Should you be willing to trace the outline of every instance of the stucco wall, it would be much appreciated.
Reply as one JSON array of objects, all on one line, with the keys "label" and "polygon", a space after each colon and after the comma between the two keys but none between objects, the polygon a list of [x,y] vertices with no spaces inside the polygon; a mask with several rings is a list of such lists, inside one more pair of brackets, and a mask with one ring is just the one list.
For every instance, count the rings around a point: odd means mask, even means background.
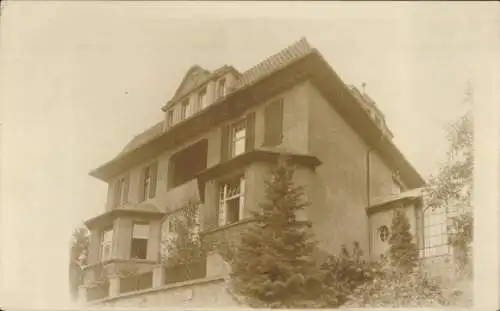
[{"label": "stucco wall", "polygon": [[[311,153],[319,158],[324,163],[316,169],[316,178],[312,184],[314,205],[311,215],[311,220],[315,225],[315,233],[321,246],[331,252],[339,252],[342,244],[351,246],[354,241],[358,241],[365,254],[369,252],[368,218],[365,211],[367,203],[367,154],[369,149],[367,145],[362,139],[324,98],[315,87],[309,84],[308,89],[309,124],[309,148]],[[382,196],[387,189],[389,194],[392,181],[392,173],[376,156],[372,156],[371,184],[377,184],[371,188],[371,196]]]},{"label": "stucco wall", "polygon": [[[309,131],[308,122],[308,105],[307,107],[308,85],[304,83],[296,85],[280,94],[267,100],[256,108],[256,122],[255,126],[256,130],[256,134],[255,141],[256,147],[268,150],[278,150],[291,152],[301,154],[308,154],[308,135]],[[262,148],[264,140],[264,112],[267,105],[280,98],[284,99],[283,112],[283,140],[280,145],[273,147],[268,147]]]},{"label": "stucco wall", "polygon": [[119,298],[95,306],[97,307],[161,307],[168,308],[177,307],[200,308],[239,307],[239,305],[226,290],[224,282],[221,278],[202,282],[189,282],[176,286],[165,287],[159,289],[146,291],[142,293],[137,293],[130,295],[124,295]]},{"label": "stucco wall", "polygon": [[[258,148],[262,147],[264,136],[264,109],[266,105],[278,98],[284,98],[284,116],[283,123],[284,139],[282,144],[273,149],[293,152],[305,154],[308,152],[308,127],[307,88],[307,84],[301,84],[291,88],[279,95],[266,101],[259,105],[248,110],[244,113],[256,112],[255,125],[255,147]],[[143,168],[155,161],[158,162],[157,185],[156,194],[154,198],[144,201],[154,205],[161,209],[172,208],[172,205],[176,206],[183,195],[181,190],[178,196],[167,192],[176,192],[175,189],[167,189],[168,169],[169,160],[171,155],[181,150],[202,139],[208,139],[207,164],[208,167],[218,164],[220,161],[220,147],[221,141],[219,125],[195,138],[190,140],[174,149],[166,151],[161,156],[150,160],[119,175],[115,180],[127,174],[130,176],[130,180],[128,196],[129,202],[132,205],[139,202],[140,194],[141,173]],[[109,187],[106,207],[111,209],[112,195],[112,187]],[[196,187],[193,187],[191,194],[199,198]]]}]

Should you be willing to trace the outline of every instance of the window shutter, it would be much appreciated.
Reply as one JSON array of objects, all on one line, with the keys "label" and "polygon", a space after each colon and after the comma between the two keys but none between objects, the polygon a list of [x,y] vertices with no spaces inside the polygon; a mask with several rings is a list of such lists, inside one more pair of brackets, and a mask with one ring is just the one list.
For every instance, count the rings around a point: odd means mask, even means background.
[{"label": "window shutter", "polygon": [[130,176],[127,175],[124,180],[125,185],[124,186],[124,200],[123,204],[124,203],[128,202],[129,186],[129,182]]},{"label": "window shutter", "polygon": [[220,156],[221,162],[225,161],[230,158],[229,157],[229,125],[226,125],[221,128],[221,154]]},{"label": "window shutter", "polygon": [[146,199],[145,190],[145,176],[146,170],[144,167],[141,171],[140,182],[141,180],[139,187],[140,192],[140,196],[139,198],[140,202],[144,201]]},{"label": "window shutter", "polygon": [[271,103],[265,108],[264,117],[264,146],[274,146],[278,145],[282,142],[283,136],[283,100],[281,99]]},{"label": "window shutter", "polygon": [[247,115],[246,119],[246,123],[245,136],[246,136],[245,141],[245,150],[246,152],[250,151],[254,149],[255,141],[255,112],[252,112]]},{"label": "window shutter", "polygon": [[158,164],[159,163],[155,162],[151,165],[150,170],[151,177],[150,183],[151,183],[150,187],[149,198],[151,198],[155,197],[156,192],[157,176]]},{"label": "window shutter", "polygon": [[112,208],[114,208],[118,205],[119,199],[119,181],[114,181],[111,188],[112,194]]}]

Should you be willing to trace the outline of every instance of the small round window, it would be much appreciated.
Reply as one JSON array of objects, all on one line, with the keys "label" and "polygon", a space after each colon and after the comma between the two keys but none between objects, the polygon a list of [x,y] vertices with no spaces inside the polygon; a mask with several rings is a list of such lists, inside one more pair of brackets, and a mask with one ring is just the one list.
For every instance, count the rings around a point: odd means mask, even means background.
[{"label": "small round window", "polygon": [[388,241],[389,237],[389,228],[385,225],[383,225],[379,227],[378,230],[377,229],[381,241],[384,242]]}]

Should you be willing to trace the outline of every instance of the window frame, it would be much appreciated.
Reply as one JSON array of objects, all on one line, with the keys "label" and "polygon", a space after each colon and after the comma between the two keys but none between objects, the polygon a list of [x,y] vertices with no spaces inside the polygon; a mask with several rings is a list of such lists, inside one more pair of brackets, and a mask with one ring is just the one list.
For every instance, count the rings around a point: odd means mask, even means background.
[{"label": "window frame", "polygon": [[142,183],[143,181],[143,196],[144,200],[147,200],[151,198],[150,195],[152,183],[152,167],[151,165],[144,167],[144,173]]},{"label": "window frame", "polygon": [[[223,179],[219,182],[217,187],[218,191],[217,201],[218,213],[218,226],[221,227],[232,224],[237,223],[244,219],[245,200],[246,184],[246,175],[242,172]],[[238,199],[238,220],[228,223],[228,209],[229,207],[228,202],[236,199]],[[239,179],[239,193],[228,196],[228,190],[231,181],[237,178]]]},{"label": "window frame", "polygon": [[[429,207],[423,211],[423,239],[422,248],[420,254],[421,257],[426,258],[446,255],[450,254],[450,247],[448,244],[448,231],[447,224],[448,226],[447,213],[444,207],[439,208],[434,211]],[[434,229],[438,229],[438,231],[430,231]]]},{"label": "window frame", "polygon": [[[246,142],[247,138],[246,119],[241,119],[231,124],[229,130],[229,150],[230,158],[233,158],[246,152]],[[243,149],[236,154],[236,148],[239,144],[243,144]],[[237,136],[238,132],[243,132],[243,136],[238,138]]]},{"label": "window frame", "polygon": [[218,80],[217,85],[216,94],[217,98],[223,98],[226,94],[226,78],[222,78]]},{"label": "window frame", "polygon": [[128,203],[129,182],[129,175],[127,175],[117,179],[116,183],[117,182],[115,194],[115,204],[113,204],[117,207],[122,207]]},{"label": "window frame", "polygon": [[207,89],[208,88],[204,87],[197,93],[197,102],[200,109],[205,109],[207,106],[208,108],[208,102]]},{"label": "window frame", "polygon": [[[149,236],[151,228],[150,223],[146,222],[144,222],[136,221],[132,223],[132,227],[130,247],[130,254],[129,254],[131,259],[146,260],[148,259],[149,238]],[[134,240],[146,240],[146,244],[144,258],[134,256]],[[144,237],[135,237],[135,230],[136,226],[147,226],[147,235],[144,239]]]},{"label": "window frame", "polygon": [[181,120],[185,120],[192,116],[194,112],[193,105],[189,97],[181,102]]},{"label": "window frame", "polygon": [[175,110],[171,109],[167,111],[167,128],[171,128],[173,126],[174,120],[174,111]]},{"label": "window frame", "polygon": [[[113,243],[114,232],[113,227],[109,227],[103,229],[100,234],[100,239],[99,258],[102,263],[103,262],[112,259]],[[109,246],[109,253],[106,258],[105,256],[104,258],[104,249]],[[110,234],[109,242],[106,238],[105,240],[106,234]]]}]

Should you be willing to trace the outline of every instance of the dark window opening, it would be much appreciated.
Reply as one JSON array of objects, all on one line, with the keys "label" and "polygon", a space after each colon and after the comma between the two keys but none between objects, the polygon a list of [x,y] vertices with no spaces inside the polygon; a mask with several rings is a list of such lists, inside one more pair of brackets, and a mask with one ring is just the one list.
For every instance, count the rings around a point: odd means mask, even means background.
[{"label": "dark window opening", "polygon": [[131,246],[131,259],[146,259],[147,257],[148,240],[149,232],[149,224],[140,224],[136,223],[133,227]]},{"label": "dark window opening", "polygon": [[226,202],[227,206],[227,224],[231,224],[239,221],[240,219],[240,198],[236,198],[234,199],[229,200]]},{"label": "dark window opening", "polygon": [[176,187],[189,181],[196,177],[196,175],[207,167],[208,140],[203,140],[173,155],[170,160],[169,167],[169,188]]}]

